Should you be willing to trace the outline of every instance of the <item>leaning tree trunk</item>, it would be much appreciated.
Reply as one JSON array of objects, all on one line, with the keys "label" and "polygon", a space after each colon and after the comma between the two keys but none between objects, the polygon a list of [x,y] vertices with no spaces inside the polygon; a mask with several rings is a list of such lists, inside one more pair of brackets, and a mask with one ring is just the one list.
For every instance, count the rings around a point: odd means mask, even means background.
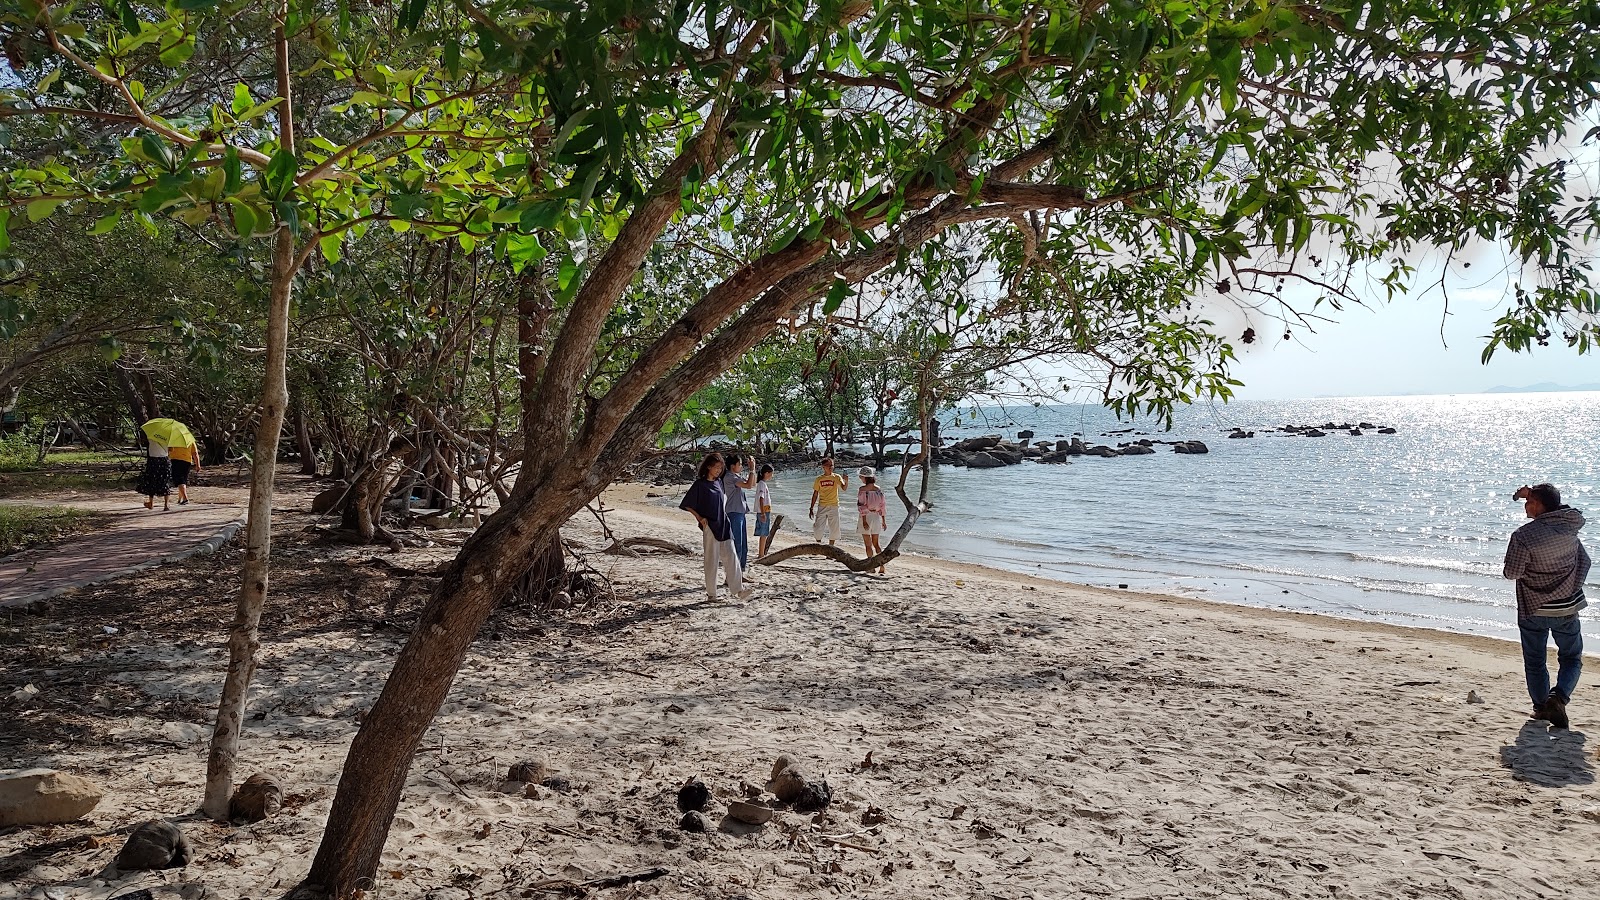
[{"label": "leaning tree trunk", "polygon": [[[230,659],[210,748],[203,812],[219,821],[227,818],[248,691],[256,666],[260,643],[259,624],[268,591],[273,493],[277,450],[287,405],[286,353],[292,284],[296,268],[295,234],[281,221],[275,238],[267,326],[265,371],[254,447],[242,582],[228,643]],[[287,0],[279,0],[274,38],[278,86],[280,147],[294,153],[293,110],[286,30]]]},{"label": "leaning tree trunk", "polygon": [[559,525],[582,504],[573,502],[579,489],[574,485],[535,493],[519,492],[466,541],[425,607],[413,633],[396,660],[391,674],[351,745],[328,821],[340,825],[340,840],[325,835],[299,896],[346,898],[371,883],[416,750],[446,696],[473,640],[494,608],[533,565],[540,551],[559,535]]}]

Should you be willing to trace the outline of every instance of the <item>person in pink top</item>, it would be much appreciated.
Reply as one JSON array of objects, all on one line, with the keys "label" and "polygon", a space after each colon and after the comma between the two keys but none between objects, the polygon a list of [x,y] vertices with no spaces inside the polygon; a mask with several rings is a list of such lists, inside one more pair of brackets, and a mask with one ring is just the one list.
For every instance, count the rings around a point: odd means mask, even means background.
[{"label": "person in pink top", "polygon": [[[876,483],[875,470],[871,467],[863,467],[857,472],[863,483],[858,490],[857,501],[858,528],[864,542],[866,556],[870,558],[882,552],[880,536],[886,529],[886,496]],[[885,574],[885,566],[879,565],[878,574]]]}]

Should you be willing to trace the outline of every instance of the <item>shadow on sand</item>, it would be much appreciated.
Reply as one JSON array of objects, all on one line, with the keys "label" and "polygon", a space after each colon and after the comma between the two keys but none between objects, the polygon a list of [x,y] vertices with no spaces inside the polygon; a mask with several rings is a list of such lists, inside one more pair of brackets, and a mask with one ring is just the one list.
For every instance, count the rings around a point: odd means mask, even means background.
[{"label": "shadow on sand", "polygon": [[1586,756],[1586,736],[1580,731],[1549,728],[1543,721],[1530,720],[1521,727],[1514,744],[1501,747],[1501,763],[1511,770],[1515,779],[1547,787],[1558,787],[1588,785],[1595,783],[1595,773]]}]

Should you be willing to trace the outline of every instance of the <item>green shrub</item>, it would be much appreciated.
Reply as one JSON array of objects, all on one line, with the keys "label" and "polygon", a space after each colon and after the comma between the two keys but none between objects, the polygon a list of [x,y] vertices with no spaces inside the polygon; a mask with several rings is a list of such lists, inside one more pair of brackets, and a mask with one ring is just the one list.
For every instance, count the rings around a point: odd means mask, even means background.
[{"label": "green shrub", "polygon": [[27,431],[23,430],[12,434],[0,435],[0,472],[13,472],[30,471],[38,468],[38,451],[36,442],[32,439]]}]

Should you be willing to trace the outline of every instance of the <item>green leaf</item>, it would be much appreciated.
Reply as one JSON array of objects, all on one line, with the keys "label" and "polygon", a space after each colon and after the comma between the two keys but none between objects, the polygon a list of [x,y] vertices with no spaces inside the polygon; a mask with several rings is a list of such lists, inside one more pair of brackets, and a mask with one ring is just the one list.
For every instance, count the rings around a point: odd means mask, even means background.
[{"label": "green leaf", "polygon": [[842,305],[845,300],[855,293],[850,284],[842,279],[836,279],[832,284],[825,298],[822,310],[825,315],[830,315],[836,312]]},{"label": "green leaf", "polygon": [[225,180],[223,190],[224,195],[231,195],[238,192],[242,184],[242,167],[237,148],[230,146],[224,149],[222,168],[225,173]]},{"label": "green leaf", "polygon": [[282,97],[275,97],[269,100],[264,101],[247,109],[236,117],[240,122],[247,122],[258,118],[273,108],[279,105],[282,101]]},{"label": "green leaf", "polygon": [[8,251],[10,247],[10,239],[8,229],[11,213],[9,208],[0,208],[0,253],[4,253]]},{"label": "green leaf", "polygon": [[163,50],[159,57],[161,62],[167,66],[176,67],[181,65],[189,59],[195,51],[194,37],[190,35],[183,40]]},{"label": "green leaf", "polygon": [[295,155],[287,150],[280,150],[271,157],[264,175],[267,196],[280,200],[285,199],[294,190],[294,180],[298,167]]},{"label": "green leaf", "polygon": [[242,202],[232,202],[234,230],[240,238],[250,238],[254,233],[257,226],[257,220],[255,212],[247,205]]},{"label": "green leaf", "polygon": [[141,22],[128,0],[118,0],[117,9],[122,26],[129,34],[136,35],[140,34],[142,27]]},{"label": "green leaf", "polygon": [[515,271],[519,273],[528,263],[536,263],[545,258],[547,252],[538,239],[537,235],[531,234],[509,233],[506,242],[506,254]]},{"label": "green leaf", "polygon": [[151,161],[170,170],[174,159],[170,150],[160,136],[147,132],[140,138],[140,147],[145,156]]},{"label": "green leaf", "polygon": [[102,235],[108,233],[114,229],[119,219],[120,214],[117,212],[113,212],[99,218],[87,232],[91,235]]},{"label": "green leaf", "polygon": [[52,68],[50,72],[40,79],[35,89],[37,93],[42,94],[46,93],[59,77],[61,72],[60,67]]},{"label": "green leaf", "polygon": [[38,222],[50,216],[57,208],[61,206],[63,201],[57,200],[39,199],[28,203],[26,207],[27,218],[31,222]]},{"label": "green leaf", "polygon": [[428,5],[428,0],[409,0],[402,9],[399,23],[402,30],[413,31],[419,25]]},{"label": "green leaf", "polygon": [[341,248],[343,234],[333,234],[322,237],[318,243],[321,253],[330,264],[338,263],[342,257]]},{"label": "green leaf", "polygon": [[235,84],[231,110],[235,117],[254,106],[254,100],[245,84],[241,82]]}]

